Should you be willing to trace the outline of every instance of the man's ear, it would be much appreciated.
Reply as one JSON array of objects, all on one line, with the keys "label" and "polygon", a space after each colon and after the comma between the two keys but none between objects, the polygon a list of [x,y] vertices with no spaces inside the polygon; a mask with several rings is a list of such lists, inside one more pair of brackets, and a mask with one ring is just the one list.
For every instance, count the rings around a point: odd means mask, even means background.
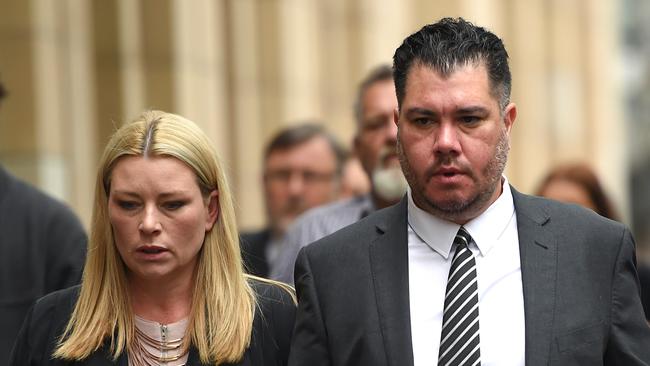
[{"label": "man's ear", "polygon": [[517,115],[517,109],[515,103],[511,103],[505,108],[504,113],[504,117],[503,119],[507,134],[510,135],[510,132],[515,122]]},{"label": "man's ear", "polygon": [[359,156],[360,142],[360,140],[359,133],[356,133],[353,138],[352,143],[352,147],[353,151],[352,151],[354,155]]},{"label": "man's ear", "polygon": [[397,108],[395,108],[393,112],[393,121],[395,125],[399,127],[399,109]]},{"label": "man's ear", "polygon": [[218,218],[219,214],[219,207],[218,192],[215,188],[209,195],[207,199],[207,204],[206,208],[207,210],[207,214],[205,226],[205,230],[206,232],[210,231],[216,222]]}]

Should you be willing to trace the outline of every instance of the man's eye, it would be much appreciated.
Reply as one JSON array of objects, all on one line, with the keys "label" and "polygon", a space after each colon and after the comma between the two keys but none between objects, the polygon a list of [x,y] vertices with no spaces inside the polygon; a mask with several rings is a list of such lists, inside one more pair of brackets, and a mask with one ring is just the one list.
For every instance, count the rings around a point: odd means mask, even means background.
[{"label": "man's eye", "polygon": [[432,123],[432,120],[428,118],[417,118],[413,120],[413,123],[420,126],[426,126]]},{"label": "man's eye", "polygon": [[460,121],[464,124],[474,124],[480,121],[480,118],[476,116],[462,116],[461,118],[460,116]]},{"label": "man's eye", "polygon": [[363,127],[362,127],[364,131],[377,131],[384,128],[388,126],[392,123],[392,119],[387,116],[388,117],[380,117],[372,119],[369,119],[363,122]]},{"label": "man's eye", "polygon": [[381,129],[383,126],[384,128],[384,123],[380,121],[378,122],[371,122],[364,125],[363,129],[366,131],[375,131]]},{"label": "man's eye", "polygon": [[118,202],[117,200],[117,205],[121,208],[125,210],[135,210],[137,207],[138,209],[138,203],[135,201],[131,201],[119,200]]},{"label": "man's eye", "polygon": [[171,211],[176,210],[184,206],[185,204],[185,202],[181,201],[168,201],[170,202],[165,202],[163,205],[164,208]]}]

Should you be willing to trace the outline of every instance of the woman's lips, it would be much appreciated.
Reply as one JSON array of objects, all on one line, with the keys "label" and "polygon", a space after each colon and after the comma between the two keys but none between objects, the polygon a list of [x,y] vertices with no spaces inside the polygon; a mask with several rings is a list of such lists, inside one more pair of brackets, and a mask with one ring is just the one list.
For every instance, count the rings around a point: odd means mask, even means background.
[{"label": "woman's lips", "polygon": [[147,259],[156,259],[166,254],[169,250],[164,247],[155,245],[146,245],[138,247],[136,251],[138,255]]}]

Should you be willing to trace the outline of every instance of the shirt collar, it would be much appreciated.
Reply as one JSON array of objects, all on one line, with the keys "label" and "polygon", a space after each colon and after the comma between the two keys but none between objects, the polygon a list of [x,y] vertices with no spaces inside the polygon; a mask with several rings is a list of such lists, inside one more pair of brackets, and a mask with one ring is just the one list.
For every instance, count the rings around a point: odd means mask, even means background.
[{"label": "shirt collar", "polygon": [[[482,255],[486,255],[506,229],[515,212],[512,194],[507,178],[503,175],[502,186],[502,193],[486,210],[477,217],[463,225],[472,237]],[[409,186],[408,193],[408,223],[415,233],[432,249],[447,259],[451,251],[452,244],[460,225],[439,218],[421,209],[414,204]]]}]

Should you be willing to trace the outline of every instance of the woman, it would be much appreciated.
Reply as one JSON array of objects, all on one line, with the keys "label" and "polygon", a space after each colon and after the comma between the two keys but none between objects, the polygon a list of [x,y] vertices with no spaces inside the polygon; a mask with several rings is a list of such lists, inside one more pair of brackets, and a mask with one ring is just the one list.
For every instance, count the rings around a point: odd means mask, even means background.
[{"label": "woman", "polygon": [[206,136],[195,124],[179,116],[153,110],[119,129],[110,140],[101,160],[96,183],[94,208],[89,248],[81,286],[51,294],[39,300],[27,316],[12,353],[11,365],[52,365],[65,364],[96,365],[112,363],[124,365],[282,365],[286,364],[295,311],[295,300],[291,290],[279,284],[245,275],[242,268],[232,200],[222,168]]},{"label": "woman", "polygon": [[613,220],[618,220],[618,217],[612,204],[595,173],[588,165],[581,163],[572,163],[558,166],[549,172],[542,181],[536,193],[537,195],[563,202],[574,203],[593,210],[600,215]]}]

